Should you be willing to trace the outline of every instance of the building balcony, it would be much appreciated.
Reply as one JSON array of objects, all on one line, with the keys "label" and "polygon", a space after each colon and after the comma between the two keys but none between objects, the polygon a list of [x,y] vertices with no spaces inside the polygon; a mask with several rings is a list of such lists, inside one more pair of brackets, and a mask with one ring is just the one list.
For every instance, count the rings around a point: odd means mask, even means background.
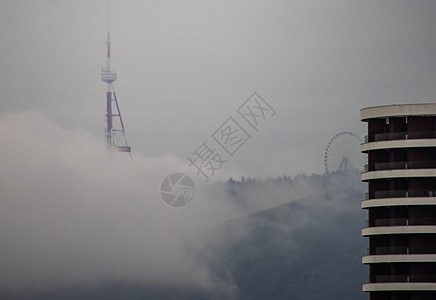
[{"label": "building balcony", "polygon": [[436,138],[429,138],[427,139],[418,139],[396,140],[392,140],[372,142],[367,141],[361,145],[361,151],[364,153],[368,153],[368,151],[374,150],[387,149],[410,148],[436,147]]},{"label": "building balcony", "polygon": [[407,169],[427,169],[436,168],[436,161],[402,161],[398,162],[391,162],[375,163],[374,166],[374,171],[386,170]]},{"label": "building balcony", "polygon": [[386,141],[404,140],[427,139],[436,139],[436,131],[424,131],[408,132],[404,131],[406,132],[390,132],[374,134],[373,136],[366,135],[364,138],[364,143],[368,143]]},{"label": "building balcony", "polygon": [[375,219],[374,222],[374,226],[368,226],[370,227],[391,226],[400,226],[427,225],[435,225],[436,227],[436,217],[419,217],[417,218],[395,218]]},{"label": "building balcony", "polygon": [[367,283],[362,285],[362,291],[366,292],[389,291],[436,291],[436,282],[412,282],[395,282],[373,283]]},{"label": "building balcony", "polygon": [[375,191],[371,197],[369,193],[365,193],[365,200],[375,199],[394,198],[405,198],[412,197],[410,198],[421,197],[435,197],[436,195],[436,188],[434,189],[419,189],[397,190],[389,190]]},{"label": "building balcony", "polygon": [[370,249],[366,248],[365,252],[365,256],[376,255],[396,255],[413,254],[411,255],[418,254],[432,254],[436,255],[436,246],[434,245],[430,245],[416,246],[411,245],[407,246],[385,246],[375,247],[373,253],[371,253]]},{"label": "building balcony", "polygon": [[373,138],[371,140],[371,137],[365,138],[365,141],[377,142],[379,141],[398,140],[419,139],[431,139],[436,138],[436,131],[417,131],[415,132],[393,132],[374,134]]},{"label": "building balcony", "polygon": [[394,275],[377,275],[371,281],[370,276],[366,277],[365,283],[362,287],[362,291],[366,292],[375,291],[436,291],[436,274],[408,275],[410,274],[398,274]]},{"label": "building balcony", "polygon": [[381,263],[385,264],[396,263],[436,263],[436,254],[387,254],[383,255],[367,255],[362,257],[362,264],[376,264]]},{"label": "building balcony", "polygon": [[369,283],[378,283],[397,282],[432,282],[436,283],[436,274],[416,275],[398,274],[400,275],[379,275],[375,276],[375,281]]},{"label": "building balcony", "polygon": [[384,170],[364,172],[361,175],[361,180],[365,182],[366,181],[376,179],[401,178],[414,177],[414,178],[425,177],[436,177],[436,168],[422,168],[420,169],[402,169]]},{"label": "building balcony", "polygon": [[365,222],[365,226],[362,230],[362,236],[378,235],[383,234],[402,234],[425,233],[436,233],[436,217],[421,217],[419,218],[400,218],[378,219],[374,220],[374,223],[370,225],[367,219]]},{"label": "building balcony", "polygon": [[369,168],[368,164],[367,163],[364,167],[364,172],[374,171],[391,170],[417,169],[432,169],[432,168],[436,169],[436,161],[400,161],[398,162],[389,162],[375,163],[373,168]]},{"label": "building balcony", "polygon": [[405,104],[387,105],[361,108],[361,120],[366,122],[372,119],[381,118],[390,118],[412,116],[432,116],[436,115],[436,103],[422,103],[418,104]]},{"label": "building balcony", "polygon": [[378,226],[366,227],[362,229],[362,236],[384,235],[403,234],[436,234],[436,225],[412,225],[414,226],[406,225],[401,225],[397,226]]},{"label": "building balcony", "polygon": [[418,197],[408,197],[388,198],[372,199],[366,200],[362,200],[361,208],[368,209],[374,207],[383,207],[390,206],[388,207],[414,205],[412,206],[423,205],[436,205],[436,193],[432,196]]}]

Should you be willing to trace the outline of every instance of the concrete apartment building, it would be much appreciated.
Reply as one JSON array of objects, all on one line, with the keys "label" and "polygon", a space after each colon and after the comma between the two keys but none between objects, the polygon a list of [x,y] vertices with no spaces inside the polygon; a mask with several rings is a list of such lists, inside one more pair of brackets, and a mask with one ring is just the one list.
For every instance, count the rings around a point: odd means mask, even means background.
[{"label": "concrete apartment building", "polygon": [[368,183],[368,192],[362,203],[362,208],[368,211],[368,221],[361,234],[369,239],[369,247],[361,261],[369,267],[369,275],[362,290],[369,293],[370,300],[436,300],[436,103],[430,104],[409,104],[380,106],[361,109],[361,120],[367,123],[368,134],[360,149],[368,155],[368,162],[361,176],[362,180]]}]

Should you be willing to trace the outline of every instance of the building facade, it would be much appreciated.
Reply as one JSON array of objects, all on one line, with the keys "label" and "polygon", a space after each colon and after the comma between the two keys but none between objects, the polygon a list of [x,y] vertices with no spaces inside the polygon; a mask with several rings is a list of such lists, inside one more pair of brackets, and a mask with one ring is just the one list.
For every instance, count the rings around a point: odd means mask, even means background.
[{"label": "building facade", "polygon": [[380,106],[361,109],[361,120],[367,123],[368,133],[362,146],[362,152],[368,154],[368,162],[361,176],[362,180],[368,183],[368,191],[361,207],[369,212],[366,226],[362,230],[362,236],[369,238],[369,247],[361,261],[369,266],[369,274],[362,290],[368,292],[370,300],[424,300],[436,299],[436,103],[432,104],[412,104]]}]

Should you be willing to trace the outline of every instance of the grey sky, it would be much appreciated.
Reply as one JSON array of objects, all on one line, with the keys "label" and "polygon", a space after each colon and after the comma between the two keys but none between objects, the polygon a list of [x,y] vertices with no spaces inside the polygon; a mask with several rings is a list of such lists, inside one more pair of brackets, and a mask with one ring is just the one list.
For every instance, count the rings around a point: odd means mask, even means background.
[{"label": "grey sky", "polygon": [[[216,178],[225,179],[242,175],[260,177],[324,172],[323,157],[326,145],[337,132],[348,130],[364,136],[365,130],[359,119],[360,108],[380,104],[434,102],[436,93],[436,1],[142,1],[138,0],[112,1],[112,64],[118,75],[115,87],[127,129],[127,137],[132,146],[135,165],[131,164],[127,156],[106,153],[103,139],[106,85],[99,77],[105,61],[106,18],[106,0],[62,0],[2,0],[0,4],[0,166],[0,245],[0,282],[9,287],[36,286],[40,288],[118,279],[212,286],[216,283],[203,265],[188,260],[183,251],[185,241],[224,221],[248,213],[234,206],[214,184],[203,184],[194,176],[197,188],[194,200],[186,208],[179,210],[169,208],[159,200],[159,186],[162,179],[171,172],[189,172],[187,157],[224,122],[255,90],[277,110],[276,116],[262,124],[258,133],[251,131],[253,138],[237,152]],[[291,199],[271,194],[269,199],[254,199],[249,210],[268,209]],[[294,197],[302,197],[312,192],[303,185],[295,192]]]},{"label": "grey sky", "polygon": [[[338,131],[349,130],[364,136],[364,127],[359,120],[359,109],[371,105],[412,102],[431,102],[435,100],[436,56],[436,3],[432,1],[129,1],[112,1],[112,44],[113,67],[119,74],[115,86],[127,128],[128,139],[135,151],[147,156],[159,156],[170,153],[185,158],[221,124],[253,91],[257,91],[277,109],[277,115],[230,161],[235,175],[276,176],[286,173],[294,175],[300,172],[323,172],[323,153],[328,142]],[[82,1],[7,1],[0,2],[1,73],[0,84],[0,111],[34,109],[43,111],[65,128],[81,127],[103,141],[105,98],[105,85],[98,76],[105,60],[106,16],[106,0]]]}]

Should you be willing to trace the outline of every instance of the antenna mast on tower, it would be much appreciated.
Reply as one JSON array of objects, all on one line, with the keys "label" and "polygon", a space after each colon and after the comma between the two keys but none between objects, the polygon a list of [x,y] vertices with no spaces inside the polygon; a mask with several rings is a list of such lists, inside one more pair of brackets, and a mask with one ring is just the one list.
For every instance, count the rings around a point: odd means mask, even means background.
[{"label": "antenna mast on tower", "polygon": [[111,70],[110,31],[110,11],[109,0],[108,1],[108,19],[107,48],[107,55],[106,66],[102,68],[101,77],[103,81],[107,83],[106,102],[106,125],[105,132],[107,148],[122,152],[131,152],[131,147],[127,143],[126,134],[115,91],[114,92],[113,83],[117,78],[117,73]]}]

